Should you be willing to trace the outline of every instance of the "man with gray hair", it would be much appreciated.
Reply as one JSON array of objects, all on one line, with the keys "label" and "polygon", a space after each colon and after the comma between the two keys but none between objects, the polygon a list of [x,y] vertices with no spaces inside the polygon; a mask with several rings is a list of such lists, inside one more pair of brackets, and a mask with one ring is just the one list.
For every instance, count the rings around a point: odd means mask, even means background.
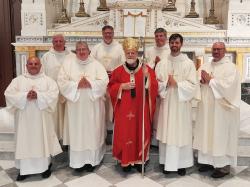
[{"label": "man with gray hair", "polygon": [[70,153],[70,166],[79,172],[85,170],[92,172],[95,166],[100,164],[105,152],[105,112],[104,97],[108,81],[108,76],[104,67],[96,60],[89,56],[90,52],[88,45],[84,42],[76,42],[76,55],[67,56],[58,74],[58,83],[61,94],[66,98],[66,109],[67,113],[66,115],[68,123],[68,134]]},{"label": "man with gray hair", "polygon": [[237,166],[237,153],[239,122],[240,113],[241,87],[240,75],[234,63],[229,58],[225,56],[226,51],[224,42],[215,42],[212,47],[212,54],[213,58],[212,62],[205,63],[199,68],[200,90],[201,90],[200,101],[198,105],[197,118],[194,134],[194,143],[193,147],[198,150],[198,161],[201,165],[198,171],[202,172],[213,171],[211,177],[216,178],[221,178],[230,173],[230,166]]},{"label": "man with gray hair", "polygon": [[[52,79],[56,81],[57,80],[57,76],[63,62],[66,56],[72,54],[65,46],[65,39],[63,35],[61,34],[57,34],[52,37],[52,42],[53,46],[51,47],[49,51],[44,54],[41,60],[46,75],[52,78]],[[64,121],[65,99],[64,98],[60,93],[56,111],[54,112],[55,130],[59,140],[64,138],[63,137]]]}]

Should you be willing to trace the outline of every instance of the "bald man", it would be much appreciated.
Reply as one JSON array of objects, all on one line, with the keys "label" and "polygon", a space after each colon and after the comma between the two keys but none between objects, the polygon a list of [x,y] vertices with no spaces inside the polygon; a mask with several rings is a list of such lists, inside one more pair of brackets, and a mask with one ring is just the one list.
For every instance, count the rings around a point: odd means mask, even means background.
[{"label": "bald man", "polygon": [[51,175],[50,166],[51,168],[50,157],[60,153],[61,149],[54,130],[52,115],[56,107],[59,92],[55,81],[44,74],[41,70],[41,63],[38,57],[30,57],[26,63],[27,72],[12,80],[12,81],[4,93],[6,98],[7,108],[10,110],[15,111],[16,119],[16,148],[15,152],[16,168],[21,169],[17,177],[17,181],[23,180],[31,174],[36,174],[41,173],[43,178],[47,178]]},{"label": "bald man", "polygon": [[203,172],[212,171],[211,177],[216,178],[221,178],[230,173],[230,166],[237,166],[237,146],[239,123],[239,109],[241,96],[240,77],[235,65],[230,59],[225,56],[226,51],[224,42],[215,42],[212,47],[212,54],[213,58],[212,62],[205,63],[199,68],[199,73],[201,96],[201,100],[198,105],[198,111],[194,134],[194,143],[193,147],[198,150],[198,161],[201,165],[198,171]]},{"label": "bald man", "polygon": [[[58,34],[53,36],[52,41],[53,46],[51,47],[49,51],[44,54],[41,60],[43,65],[44,70],[46,75],[50,77],[54,80],[56,81],[57,79],[58,73],[66,56],[72,54],[65,46],[66,41],[65,40],[64,36],[62,34]],[[55,130],[57,135],[59,139],[63,139],[64,125],[65,102],[65,101],[64,97],[60,95],[59,98],[56,110],[53,115],[53,117],[55,124]]]}]

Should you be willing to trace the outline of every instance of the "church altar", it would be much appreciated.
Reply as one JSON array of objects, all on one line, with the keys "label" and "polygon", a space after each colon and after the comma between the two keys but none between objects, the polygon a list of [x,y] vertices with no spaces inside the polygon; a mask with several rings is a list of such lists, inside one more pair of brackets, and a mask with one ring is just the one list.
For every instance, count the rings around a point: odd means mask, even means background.
[{"label": "church altar", "polygon": [[[16,36],[16,42],[12,44],[15,46],[17,76],[25,70],[26,59],[30,56],[36,55],[40,57],[51,47],[52,36],[57,33],[61,33],[65,35],[67,47],[74,50],[74,43],[81,40],[87,42],[91,48],[96,44],[102,41],[101,30],[103,26],[108,24],[114,26],[115,35],[115,39],[122,42],[123,38],[128,36],[145,38],[146,49],[154,44],[154,30],[159,27],[164,27],[167,31],[169,36],[173,33],[177,32],[183,35],[184,41],[183,52],[188,53],[191,58],[196,62],[202,62],[211,59],[211,46],[214,41],[224,41],[227,47],[227,54],[238,67],[241,73],[243,82],[250,82],[250,31],[250,2],[246,0],[225,0],[221,1],[211,0],[105,0],[22,0],[22,27],[21,36]],[[82,17],[76,16],[81,7],[89,17]],[[211,17],[217,17],[214,23],[209,22],[210,14],[214,14],[214,10],[216,14]]]}]

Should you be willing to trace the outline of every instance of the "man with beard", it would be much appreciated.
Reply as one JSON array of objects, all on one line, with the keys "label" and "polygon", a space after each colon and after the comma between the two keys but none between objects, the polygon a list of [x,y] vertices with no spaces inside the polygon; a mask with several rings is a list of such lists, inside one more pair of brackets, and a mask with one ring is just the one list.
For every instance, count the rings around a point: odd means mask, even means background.
[{"label": "man with beard", "polygon": [[[114,126],[113,149],[113,155],[120,163],[124,171],[127,172],[131,170],[131,166],[135,166],[140,173],[142,169],[142,151],[144,151],[144,162],[148,159],[149,148],[150,146],[151,126],[155,108],[155,104],[158,87],[154,71],[146,65],[141,63],[138,58],[139,40],[131,38],[126,38],[123,43],[123,47],[127,61],[112,72],[111,79],[108,86],[108,91],[109,91],[114,111]],[[142,150],[142,134],[143,110],[144,112],[144,130],[145,138],[143,143],[144,145],[144,150]],[[145,92],[145,107],[143,109],[143,93]],[[145,91],[144,90],[144,85],[145,83]]]},{"label": "man with beard", "polygon": [[51,157],[60,153],[61,149],[55,133],[52,115],[56,107],[59,92],[55,81],[45,75],[41,68],[42,66],[38,57],[31,57],[27,60],[26,69],[27,67],[27,72],[12,80],[5,92],[7,107],[10,110],[14,110],[16,118],[16,142],[15,159],[16,168],[21,169],[16,180],[21,181],[28,177],[31,174],[36,174],[41,173],[43,178],[48,178],[51,174],[50,167],[51,169]]},{"label": "man with beard", "polygon": [[[50,77],[54,80],[56,81],[57,79],[58,73],[61,67],[66,56],[71,54],[71,53],[65,46],[65,39],[63,35],[61,34],[57,34],[52,37],[52,42],[53,46],[51,47],[49,51],[44,54],[41,60],[46,75]],[[64,126],[65,100],[65,99],[60,93],[56,111],[54,112],[55,130],[59,140],[63,139]]]},{"label": "man with beard", "polygon": [[195,94],[197,86],[196,72],[194,64],[186,55],[180,52],[183,42],[183,37],[179,34],[172,34],[169,39],[169,44],[171,52],[166,59],[164,59],[156,66],[156,74],[159,85],[159,94],[161,98],[157,129],[157,138],[159,141],[159,156],[160,164],[164,165],[163,173],[168,173],[176,170],[181,177],[187,173],[185,168],[193,166],[192,132],[191,101]]},{"label": "man with beard", "polygon": [[240,122],[239,118],[240,116],[239,112],[240,108],[241,90],[241,82],[239,73],[236,68],[235,64],[227,57],[224,56],[226,51],[224,42],[215,42],[212,47],[212,54],[213,58],[212,62],[204,63],[199,70],[199,75],[201,90],[201,100],[198,105],[197,119],[194,134],[194,143],[193,147],[198,150],[198,163],[202,164],[199,170],[200,172],[213,171],[210,177],[217,178],[224,177],[230,173],[230,165],[237,166],[237,157],[238,135],[239,126]]}]

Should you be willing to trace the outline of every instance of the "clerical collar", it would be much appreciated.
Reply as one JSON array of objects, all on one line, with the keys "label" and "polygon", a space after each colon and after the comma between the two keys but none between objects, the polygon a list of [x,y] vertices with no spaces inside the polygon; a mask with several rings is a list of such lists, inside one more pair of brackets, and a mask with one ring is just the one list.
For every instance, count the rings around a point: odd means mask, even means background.
[{"label": "clerical collar", "polygon": [[181,53],[177,56],[173,56],[170,54],[169,53],[168,60],[169,60],[173,62],[181,62],[187,60],[188,58],[186,54]]},{"label": "clerical collar", "polygon": [[27,73],[26,71],[23,75],[24,76],[31,79],[37,79],[45,75],[42,69],[42,67],[40,71],[38,74],[34,75],[31,75],[26,69]]},{"label": "clerical collar", "polygon": [[114,43],[114,41],[113,41],[109,44],[108,44],[103,41],[103,45],[106,47],[109,47],[113,45]]},{"label": "clerical collar", "polygon": [[85,65],[90,63],[90,58],[89,57],[85,60],[81,60],[76,57],[77,58],[77,62],[82,65]]},{"label": "clerical collar", "polygon": [[[137,66],[132,68],[131,68],[132,67],[128,65],[128,67],[126,61],[123,65],[125,71],[130,74],[133,73],[135,73],[139,71],[142,65],[142,64],[139,60],[138,58],[137,61]],[[132,69],[130,71],[129,67],[130,68]]]},{"label": "clerical collar", "polygon": [[52,47],[51,49],[50,47],[50,52],[56,55],[61,56],[59,55],[64,55],[69,54],[69,52],[65,47],[65,50],[63,51],[57,52],[59,51],[57,51]]},{"label": "clerical collar", "polygon": [[155,46],[155,49],[158,50],[164,50],[168,49],[166,43],[165,45],[161,47]]},{"label": "clerical collar", "polygon": [[126,62],[125,63],[126,67],[131,71],[133,71],[138,68],[139,64],[139,60],[137,58],[136,62],[136,66],[134,67],[129,64]]},{"label": "clerical collar", "polygon": [[211,61],[212,65],[222,64],[225,63],[229,61],[229,57],[224,56],[223,58],[218,61],[215,62],[213,59],[212,62]]}]

